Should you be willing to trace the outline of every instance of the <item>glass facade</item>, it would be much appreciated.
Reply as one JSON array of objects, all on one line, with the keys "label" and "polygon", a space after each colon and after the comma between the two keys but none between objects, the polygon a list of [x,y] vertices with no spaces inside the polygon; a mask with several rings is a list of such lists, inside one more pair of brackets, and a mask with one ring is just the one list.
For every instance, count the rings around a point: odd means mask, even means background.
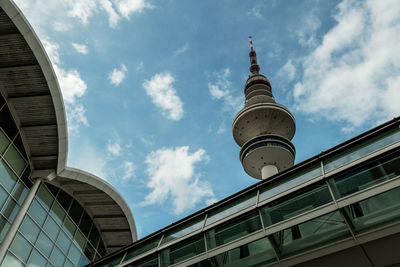
[{"label": "glass facade", "polygon": [[[361,235],[376,230],[400,220],[398,196],[400,196],[400,130],[397,122],[395,126],[383,130],[372,137],[368,137],[345,149],[325,158],[311,161],[297,171],[290,172],[279,177],[277,182],[262,182],[246,190],[217,206],[191,216],[181,223],[177,224],[137,242],[122,250],[97,262],[91,264],[91,266],[217,266],[262,266],[283,261],[340,241],[352,242]],[[359,162],[348,168],[341,167],[355,161]],[[383,150],[390,145],[394,145],[391,150]],[[340,172],[331,172],[340,167]]]}]

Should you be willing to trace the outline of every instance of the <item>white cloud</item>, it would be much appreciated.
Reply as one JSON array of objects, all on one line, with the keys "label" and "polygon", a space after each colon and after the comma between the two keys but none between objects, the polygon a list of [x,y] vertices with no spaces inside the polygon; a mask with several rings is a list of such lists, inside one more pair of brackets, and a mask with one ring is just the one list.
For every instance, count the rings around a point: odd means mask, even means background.
[{"label": "white cloud", "polygon": [[120,145],[118,141],[113,142],[113,144],[110,140],[107,145],[107,149],[108,153],[109,153],[113,156],[119,156],[121,154],[121,150],[122,150]]},{"label": "white cloud", "polygon": [[219,200],[216,198],[210,198],[208,199],[207,199],[205,203],[206,203],[207,206],[209,206],[217,202]]},{"label": "white cloud", "polygon": [[232,90],[233,92],[232,84],[229,79],[231,73],[229,68],[225,68],[219,72],[214,72],[213,74],[215,82],[209,82],[208,84],[209,92],[213,98],[219,100],[223,100],[226,107],[232,111],[236,111],[240,110],[243,105],[243,96],[233,96]]},{"label": "white cloud", "polygon": [[139,72],[143,71],[143,67],[144,67],[143,61],[140,61],[136,68],[136,71]]},{"label": "white cloud", "polygon": [[79,132],[79,128],[81,125],[85,126],[89,126],[88,121],[85,114],[86,110],[82,104],[78,104],[74,105],[66,105],[66,110],[68,125],[68,131],[70,132],[77,133]]},{"label": "white cloud", "polygon": [[127,67],[123,64],[121,64],[120,69],[114,68],[113,70],[109,75],[109,79],[112,85],[118,86],[124,79],[128,71]]},{"label": "white cloud", "polygon": [[304,16],[301,22],[297,24],[298,28],[294,31],[298,39],[299,44],[300,44],[305,47],[313,47],[318,44],[317,43],[316,36],[317,31],[321,24],[320,20],[319,19],[315,13],[316,13],[316,9],[312,9],[306,16]]},{"label": "white cloud", "polygon": [[134,177],[135,173],[135,168],[136,170],[135,164],[134,166],[133,162],[128,161],[124,161],[123,168],[124,166],[124,175],[122,176],[122,180],[125,181],[129,180],[130,178]]},{"label": "white cloud", "polygon": [[338,12],[334,17],[337,22],[335,26],[326,33],[321,43],[303,60],[303,79],[295,85],[294,94],[297,110],[315,116],[323,117],[329,120],[345,122],[344,131],[365,124],[372,125],[400,114],[400,106],[397,102],[400,98],[400,45],[400,1],[374,1],[365,2],[351,1],[344,1],[338,5]]},{"label": "white cloud", "polygon": [[72,45],[77,52],[83,54],[87,54],[88,52],[88,47],[86,45],[82,44],[74,43],[73,41]]},{"label": "white cloud", "polygon": [[109,26],[114,29],[117,25],[120,19],[120,15],[117,14],[117,13],[113,7],[112,2],[109,0],[100,0],[100,4],[101,6],[105,11],[108,15]]},{"label": "white cloud", "polygon": [[83,24],[87,24],[89,22],[89,18],[92,16],[96,9],[96,4],[95,0],[81,0],[77,1],[73,0],[66,0],[69,5],[69,9],[67,13],[69,17],[70,16],[74,18],[78,18]]},{"label": "white cloud", "polygon": [[160,203],[164,203],[167,199],[172,198],[175,213],[180,214],[185,211],[194,208],[196,204],[205,198],[212,198],[214,194],[210,184],[200,180],[199,174],[195,172],[195,164],[202,162],[206,162],[209,160],[204,149],[200,149],[190,154],[188,145],[181,147],[160,149],[152,152],[146,157],[147,168],[146,172],[150,179],[147,185],[152,191],[146,197],[142,204],[146,205]]},{"label": "white cloud", "polygon": [[155,105],[163,110],[163,114],[168,118],[174,120],[178,120],[182,118],[184,112],[183,109],[183,104],[176,92],[175,88],[172,85],[175,79],[170,73],[160,73],[154,75],[150,80],[146,80],[143,82],[143,86],[147,94],[151,97],[152,101]]},{"label": "white cloud", "polygon": [[280,68],[277,73],[278,79],[280,81],[284,81],[284,84],[286,84],[290,82],[291,81],[293,81],[296,75],[296,68],[293,63],[292,60],[288,60],[285,64],[285,65]]},{"label": "white cloud", "polygon": [[55,71],[60,85],[64,100],[68,103],[74,104],[77,98],[81,97],[85,94],[87,87],[86,83],[82,80],[79,73],[76,69],[66,70],[55,65],[53,65]]},{"label": "white cloud", "polygon": [[115,4],[118,10],[121,14],[121,15],[127,19],[129,19],[131,14],[134,13],[140,13],[145,9],[149,9],[154,8],[154,6],[144,0],[115,0]]},{"label": "white cloud", "polygon": [[183,46],[178,49],[174,51],[174,56],[176,56],[185,52],[189,49],[189,43],[185,43]]},{"label": "white cloud", "polygon": [[248,17],[252,18],[263,19],[263,15],[261,13],[261,5],[259,4],[257,5],[256,5],[249,10],[246,14]]}]

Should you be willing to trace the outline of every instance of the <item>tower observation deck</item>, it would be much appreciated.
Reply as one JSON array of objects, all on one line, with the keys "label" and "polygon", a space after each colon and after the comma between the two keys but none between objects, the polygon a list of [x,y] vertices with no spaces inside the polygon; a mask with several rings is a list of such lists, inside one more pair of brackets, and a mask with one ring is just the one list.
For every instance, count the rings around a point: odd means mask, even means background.
[{"label": "tower observation deck", "polygon": [[260,179],[265,179],[294,165],[295,148],[291,141],[295,133],[296,126],[294,117],[290,111],[282,105],[275,102],[270,82],[265,76],[259,73],[260,68],[257,62],[256,52],[254,51],[251,37],[249,37],[250,41],[250,70],[251,74],[247,80],[244,87],[245,101],[245,106],[235,117],[232,125],[232,129],[234,140],[241,148],[239,156],[246,173],[255,178]]}]

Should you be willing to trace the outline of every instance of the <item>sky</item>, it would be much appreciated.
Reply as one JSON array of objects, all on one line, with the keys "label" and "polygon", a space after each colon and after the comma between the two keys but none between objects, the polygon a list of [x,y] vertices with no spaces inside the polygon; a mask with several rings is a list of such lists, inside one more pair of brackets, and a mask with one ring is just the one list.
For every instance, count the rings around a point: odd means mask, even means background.
[{"label": "sky", "polygon": [[201,0],[15,0],[38,35],[51,60],[63,95],[68,124],[68,166],[88,171],[104,179],[118,190],[131,208],[136,222],[139,239],[149,234],[257,182],[243,171],[238,155],[240,149],[233,140],[231,129],[233,118],[244,105],[244,84],[249,74],[249,47],[248,36],[252,35],[262,74],[266,75],[271,82],[275,100],[290,109],[296,118],[297,128],[293,142],[296,147],[296,164],[400,114],[400,2],[396,0],[368,1],[323,1]]}]

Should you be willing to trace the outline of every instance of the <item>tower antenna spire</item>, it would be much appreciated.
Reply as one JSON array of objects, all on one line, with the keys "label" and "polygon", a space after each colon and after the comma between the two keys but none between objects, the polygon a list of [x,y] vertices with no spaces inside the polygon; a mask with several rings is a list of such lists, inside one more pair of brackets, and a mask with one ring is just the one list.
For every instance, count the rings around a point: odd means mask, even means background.
[{"label": "tower antenna spire", "polygon": [[250,72],[253,74],[258,74],[260,69],[259,64],[258,66],[257,60],[256,53],[253,48],[252,36],[249,36],[250,48],[250,54],[249,52],[250,60]]}]

